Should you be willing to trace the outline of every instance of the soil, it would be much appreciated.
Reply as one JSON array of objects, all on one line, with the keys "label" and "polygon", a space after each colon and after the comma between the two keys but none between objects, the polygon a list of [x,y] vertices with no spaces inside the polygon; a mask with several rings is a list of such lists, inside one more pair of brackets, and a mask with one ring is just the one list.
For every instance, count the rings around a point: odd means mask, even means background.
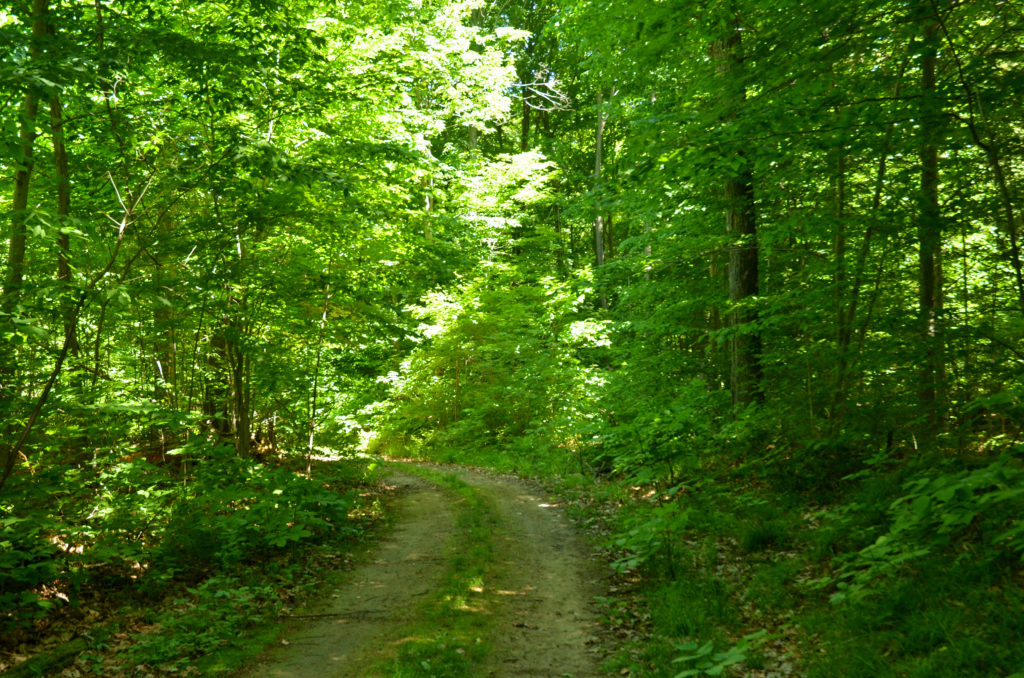
[{"label": "soil", "polygon": [[[601,573],[559,507],[545,499],[544,492],[517,479],[445,467],[478,490],[491,505],[497,521],[492,537],[500,575],[493,584],[500,595],[489,625],[491,654],[476,675],[501,678],[594,678],[600,675],[600,631],[593,598],[602,590]],[[239,678],[365,677],[374,675],[371,667],[402,642],[402,626],[443,575],[446,563],[445,548],[456,525],[453,495],[417,477],[395,472],[387,482],[398,486],[394,529],[338,590],[327,593],[320,608],[296,615],[275,648]]]}]

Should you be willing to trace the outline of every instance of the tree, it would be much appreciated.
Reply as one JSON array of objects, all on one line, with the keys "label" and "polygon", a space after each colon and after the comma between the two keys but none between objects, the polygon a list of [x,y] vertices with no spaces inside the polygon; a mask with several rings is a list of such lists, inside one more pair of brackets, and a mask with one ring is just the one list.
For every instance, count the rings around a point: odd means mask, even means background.
[{"label": "tree", "polygon": [[939,95],[936,89],[936,68],[938,59],[939,25],[934,2],[922,3],[919,11],[922,30],[920,64],[921,74],[920,121],[919,125],[921,170],[919,204],[917,219],[918,251],[920,273],[919,288],[919,319],[924,352],[920,382],[920,400],[925,416],[924,431],[934,433],[943,418],[939,401],[944,397],[942,384],[944,368],[940,322],[943,305],[942,241],[942,221],[939,201],[939,149],[942,142],[944,119]]},{"label": "tree", "polygon": [[[729,312],[730,344],[730,384],[734,404],[745,405],[763,399],[760,362],[761,346],[760,332],[756,329],[757,312],[748,305],[759,293],[757,222],[755,212],[752,174],[743,149],[733,147],[722,161],[726,173],[723,183],[723,189],[726,232],[730,240],[728,255],[729,300],[732,307]],[[728,35],[715,41],[711,47],[721,80],[722,101],[726,127],[741,113],[746,101],[740,19],[735,16]]]},{"label": "tree", "polygon": [[[596,194],[602,187],[601,182],[602,160],[606,118],[603,108],[603,93],[599,90],[596,101],[597,121],[595,136],[594,190]],[[598,269],[605,265],[606,252],[605,241],[605,217],[599,210],[593,225],[594,237],[595,264]],[[607,292],[601,291],[601,305],[604,310],[608,308]]]}]

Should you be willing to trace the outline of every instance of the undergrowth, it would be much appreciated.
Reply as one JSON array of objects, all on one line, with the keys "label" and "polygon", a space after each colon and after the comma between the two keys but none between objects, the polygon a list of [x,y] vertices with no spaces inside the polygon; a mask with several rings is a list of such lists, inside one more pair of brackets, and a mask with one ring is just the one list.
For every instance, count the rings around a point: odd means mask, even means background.
[{"label": "undergrowth", "polygon": [[230,448],[207,448],[188,473],[169,474],[166,468],[138,459],[115,460],[87,468],[64,469],[61,475],[74,477],[76,490],[57,497],[62,510],[49,520],[38,520],[39,489],[27,477],[12,485],[1,520],[0,599],[4,613],[0,620],[7,641],[28,637],[58,623],[77,630],[100,611],[103,618],[113,620],[117,641],[95,653],[102,672],[112,669],[189,675],[209,653],[251,645],[250,628],[260,634],[286,603],[310,579],[303,562],[314,557],[319,547],[343,553],[379,513],[375,498],[355,491],[369,479],[364,461],[352,460],[316,466],[312,478],[285,466],[272,466],[239,459]]}]

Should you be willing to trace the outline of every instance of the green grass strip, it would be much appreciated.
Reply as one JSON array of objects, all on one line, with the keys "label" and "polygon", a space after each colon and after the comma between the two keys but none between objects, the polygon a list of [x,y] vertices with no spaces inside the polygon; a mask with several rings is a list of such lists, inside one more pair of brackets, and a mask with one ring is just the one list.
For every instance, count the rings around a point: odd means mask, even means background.
[{"label": "green grass strip", "polygon": [[493,509],[480,492],[452,474],[446,474],[421,467],[395,463],[395,467],[442,487],[456,498],[456,531],[447,547],[445,572],[439,585],[414,613],[412,619],[401,631],[402,642],[396,655],[378,668],[373,674],[396,678],[457,678],[476,675],[476,670],[488,654],[492,623],[489,610],[495,603],[496,595],[489,586],[496,574],[492,536],[497,523]]}]

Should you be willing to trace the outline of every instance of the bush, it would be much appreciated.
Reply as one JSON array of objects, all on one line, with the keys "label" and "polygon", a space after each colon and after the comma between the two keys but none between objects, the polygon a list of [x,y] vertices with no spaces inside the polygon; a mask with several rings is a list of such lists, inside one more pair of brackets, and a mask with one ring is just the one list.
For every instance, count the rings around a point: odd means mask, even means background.
[{"label": "bush", "polygon": [[254,562],[298,543],[311,543],[356,532],[348,516],[356,498],[283,468],[268,467],[237,458],[232,447],[213,447],[201,440],[180,451],[195,460],[193,476],[181,477],[167,467],[128,457],[99,457],[90,465],[57,467],[11,484],[8,496],[12,506],[0,506],[0,631],[26,628],[62,602],[74,603],[80,587],[101,586],[121,591],[131,581],[145,594],[161,594],[176,580],[195,582],[246,562]]},{"label": "bush", "polygon": [[0,610],[4,611],[0,616],[0,632],[23,625],[43,615],[56,604],[52,601],[41,597],[37,592],[42,585],[50,583],[59,576],[61,569],[61,552],[50,537],[57,523],[42,512],[28,512],[17,518],[8,511],[0,519]]},{"label": "bush", "polygon": [[298,542],[313,542],[342,531],[354,531],[347,523],[347,514],[354,504],[353,498],[322,487],[286,469],[267,467],[233,458],[225,458],[201,465],[198,474],[187,495],[177,502],[153,559],[154,567],[194,579]]},{"label": "bush", "polygon": [[832,596],[836,603],[850,597],[857,598],[873,594],[877,581],[905,572],[926,555],[947,553],[954,558],[968,557],[977,563],[1024,558],[1024,522],[1020,517],[1024,512],[1024,468],[1012,457],[1006,455],[982,467],[970,469],[923,470],[903,483],[901,495],[888,505],[887,516],[888,529],[872,543],[843,558],[836,580],[838,591]]}]

